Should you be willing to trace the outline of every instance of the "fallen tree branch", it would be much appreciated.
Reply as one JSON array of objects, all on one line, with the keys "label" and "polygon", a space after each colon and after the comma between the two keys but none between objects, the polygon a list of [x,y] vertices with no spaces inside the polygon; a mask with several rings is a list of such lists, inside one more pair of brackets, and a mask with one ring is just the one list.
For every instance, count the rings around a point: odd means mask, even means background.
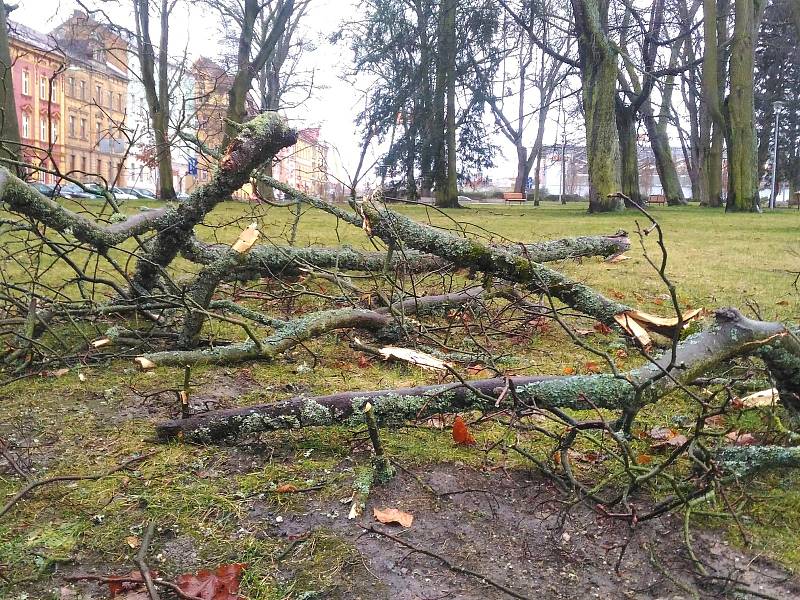
[{"label": "fallen tree branch", "polygon": [[[785,363],[791,356],[800,360],[800,348],[791,332],[782,323],[757,321],[745,317],[734,308],[717,310],[714,325],[680,342],[674,362],[670,353],[653,362],[618,376],[606,374],[553,377],[510,377],[515,399],[528,405],[543,408],[590,410],[601,408],[616,410],[636,410],[691,382],[720,364],[738,356],[758,353],[765,356],[780,356]],[[197,442],[217,442],[233,436],[282,429],[349,423],[357,410],[367,401],[372,402],[378,423],[398,424],[407,420],[443,412],[478,410],[514,409],[513,399],[502,393],[506,385],[506,378],[468,381],[469,387],[459,383],[387,390],[349,392],[317,397],[300,397],[269,404],[203,413],[184,420],[161,422],[156,428],[159,439],[165,440],[181,436]],[[785,382],[777,372],[778,384],[798,392],[793,379]]]}]

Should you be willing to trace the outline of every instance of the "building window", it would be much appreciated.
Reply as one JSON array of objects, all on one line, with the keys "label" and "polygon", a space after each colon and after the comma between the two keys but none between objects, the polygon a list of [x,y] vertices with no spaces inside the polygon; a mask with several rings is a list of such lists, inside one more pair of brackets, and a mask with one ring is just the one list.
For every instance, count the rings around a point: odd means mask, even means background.
[{"label": "building window", "polygon": [[69,136],[74,138],[75,136],[75,116],[71,115],[70,115],[68,119],[68,126]]},{"label": "building window", "polygon": [[102,105],[102,99],[103,101],[102,93],[102,89],[100,85],[96,85],[96,93],[94,99],[94,100],[98,105]]},{"label": "building window", "polygon": [[79,83],[80,99],[85,101],[86,97],[86,82],[82,79]]},{"label": "building window", "polygon": [[118,109],[120,112],[123,111],[122,102],[122,94],[120,93],[117,94],[118,105]]},{"label": "building window", "polygon": [[75,82],[74,77],[69,77],[68,80],[68,86],[69,94],[70,98],[75,96]]},{"label": "building window", "polygon": [[30,72],[25,68],[22,72],[22,95],[30,95]]},{"label": "building window", "polygon": [[86,156],[82,156],[81,159],[82,166],[81,170],[85,173],[87,170],[87,160]]},{"label": "building window", "polygon": [[102,161],[99,159],[97,159],[97,167],[96,174],[101,175],[102,173]]},{"label": "building window", "polygon": [[69,170],[70,172],[75,170],[76,156],[73,154],[70,155],[69,164]]},{"label": "building window", "polygon": [[22,118],[22,138],[30,138],[30,117],[27,113],[23,113]]},{"label": "building window", "polygon": [[80,129],[81,139],[86,139],[86,119],[82,118],[80,122]]},{"label": "building window", "polygon": [[46,78],[42,77],[41,76],[39,84],[39,93],[40,99],[44,100],[48,100],[48,82]]},{"label": "building window", "polygon": [[108,97],[108,108],[111,109],[113,108],[113,93],[112,91],[108,91],[107,93]]},{"label": "building window", "polygon": [[40,119],[40,139],[43,143],[48,141],[47,132],[47,124],[45,120],[44,119]]},{"label": "building window", "polygon": [[51,138],[54,143],[57,141],[58,137],[58,123],[57,121],[53,121],[51,125]]},{"label": "building window", "polygon": [[99,120],[96,123],[96,137],[98,142],[99,142],[101,135],[102,124]]}]

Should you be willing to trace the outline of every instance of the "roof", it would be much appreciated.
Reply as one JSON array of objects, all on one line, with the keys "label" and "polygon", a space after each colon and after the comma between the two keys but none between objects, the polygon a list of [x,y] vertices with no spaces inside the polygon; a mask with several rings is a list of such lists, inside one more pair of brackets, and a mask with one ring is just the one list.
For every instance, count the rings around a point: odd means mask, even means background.
[{"label": "roof", "polygon": [[45,52],[57,52],[63,55],[63,52],[55,39],[52,35],[41,33],[32,28],[8,19],[9,32],[8,30],[9,38],[23,42]]}]

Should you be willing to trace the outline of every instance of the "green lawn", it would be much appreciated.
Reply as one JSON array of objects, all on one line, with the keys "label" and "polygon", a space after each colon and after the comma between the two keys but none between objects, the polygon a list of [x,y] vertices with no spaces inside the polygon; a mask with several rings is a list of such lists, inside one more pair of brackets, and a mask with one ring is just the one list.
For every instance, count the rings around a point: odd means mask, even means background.
[{"label": "green lawn", "polygon": [[[28,378],[0,388],[0,438],[29,442],[29,455],[38,477],[67,473],[97,473],[137,452],[159,452],[134,472],[102,480],[40,489],[0,521],[0,562],[10,580],[28,577],[37,580],[10,589],[11,596],[34,585],[42,598],[57,598],[59,580],[48,575],[55,562],[128,572],[134,552],[124,540],[140,535],[143,523],[152,518],[179,539],[188,538],[197,554],[192,560],[165,552],[157,567],[170,574],[232,560],[251,563],[244,589],[250,598],[282,598],[288,585],[273,578],[275,558],[286,549],[286,541],[259,534],[241,525],[255,494],[267,492],[267,502],[286,511],[307,499],[268,494],[279,483],[306,485],[325,482],[322,498],[346,497],[354,469],[349,461],[351,433],[343,427],[281,433],[265,437],[258,452],[179,445],[160,446],[152,443],[152,423],[175,413],[172,395],[146,401],[141,394],[181,384],[181,369],[160,369],[148,375],[135,371],[129,361],[120,361],[89,367],[74,365],[66,376]],[[651,209],[662,226],[669,253],[669,273],[684,304],[699,307],[737,306],[750,315],[754,306],[765,319],[797,320],[800,296],[794,288],[792,271],[800,271],[798,248],[800,213],[784,210],[762,215],[727,215],[720,211],[692,207]],[[538,241],[561,237],[629,231],[633,244],[629,260],[611,265],[595,258],[555,266],[635,307],[668,315],[664,286],[644,258],[636,230],[649,224],[639,213],[588,216],[585,205],[545,205],[540,207],[484,205],[442,213],[426,207],[402,206],[397,209],[415,219],[498,243]],[[229,390],[228,406],[288,397],[297,389],[311,394],[350,389],[369,389],[436,381],[436,376],[399,365],[373,363],[364,369],[357,366],[357,355],[342,341],[331,336],[310,345],[319,361],[311,372],[303,372],[298,366],[314,363],[304,349],[272,364],[196,368],[192,375],[196,396]],[[793,474],[759,480],[756,492],[769,499],[746,509],[755,549],[775,556],[794,569],[800,569],[796,540],[800,530],[800,484]],[[486,459],[511,468],[523,465],[516,457],[453,447],[447,431],[409,429],[385,434],[389,452],[407,464],[420,465],[433,461],[459,461],[478,466]],[[208,222],[217,226],[197,229],[202,238],[231,244],[244,226],[258,219],[267,243],[284,244],[292,229],[289,210],[225,202],[215,210]],[[585,359],[557,330],[512,346],[529,372],[561,373],[565,366],[580,366]],[[346,564],[353,548],[322,531],[311,554],[295,565],[299,586],[324,587],[340,572],[331,566]],[[297,244],[372,247],[362,231],[321,213],[304,209],[298,232]],[[683,404],[658,407],[643,416],[646,424],[665,424]],[[20,488],[20,480],[10,473],[0,476],[0,504]],[[481,443],[503,438],[502,427],[488,425],[475,433]],[[185,279],[191,266],[180,260],[175,265],[176,278]],[[220,335],[242,335],[235,327],[212,325]],[[654,259],[661,259],[651,234],[644,243]],[[146,203],[129,201],[123,211],[132,214]],[[51,271],[47,277],[57,281],[66,271]],[[6,592],[0,577],[0,598]]]}]

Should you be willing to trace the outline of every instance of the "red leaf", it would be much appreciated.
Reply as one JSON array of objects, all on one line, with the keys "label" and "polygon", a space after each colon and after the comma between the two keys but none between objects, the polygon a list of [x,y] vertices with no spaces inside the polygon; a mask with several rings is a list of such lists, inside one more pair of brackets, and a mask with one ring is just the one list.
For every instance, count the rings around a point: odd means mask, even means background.
[{"label": "red leaf", "polygon": [[237,563],[222,565],[214,571],[206,570],[199,571],[195,574],[184,574],[179,576],[176,582],[181,591],[188,595],[197,597],[203,600],[241,600],[238,593],[241,573],[246,568],[246,564]]},{"label": "red leaf", "polygon": [[369,359],[361,353],[358,358],[358,366],[361,368],[365,368],[369,367],[370,363]]},{"label": "red leaf", "polygon": [[276,488],[275,492],[280,494],[293,493],[300,491],[295,485],[291,484],[282,484]]},{"label": "red leaf", "polygon": [[468,430],[466,424],[461,416],[456,416],[452,429],[452,435],[456,444],[465,445],[473,445],[477,442],[475,440]]},{"label": "red leaf", "polygon": [[598,373],[601,371],[601,367],[599,365],[596,361],[588,361],[583,365],[587,372],[592,373]]}]

